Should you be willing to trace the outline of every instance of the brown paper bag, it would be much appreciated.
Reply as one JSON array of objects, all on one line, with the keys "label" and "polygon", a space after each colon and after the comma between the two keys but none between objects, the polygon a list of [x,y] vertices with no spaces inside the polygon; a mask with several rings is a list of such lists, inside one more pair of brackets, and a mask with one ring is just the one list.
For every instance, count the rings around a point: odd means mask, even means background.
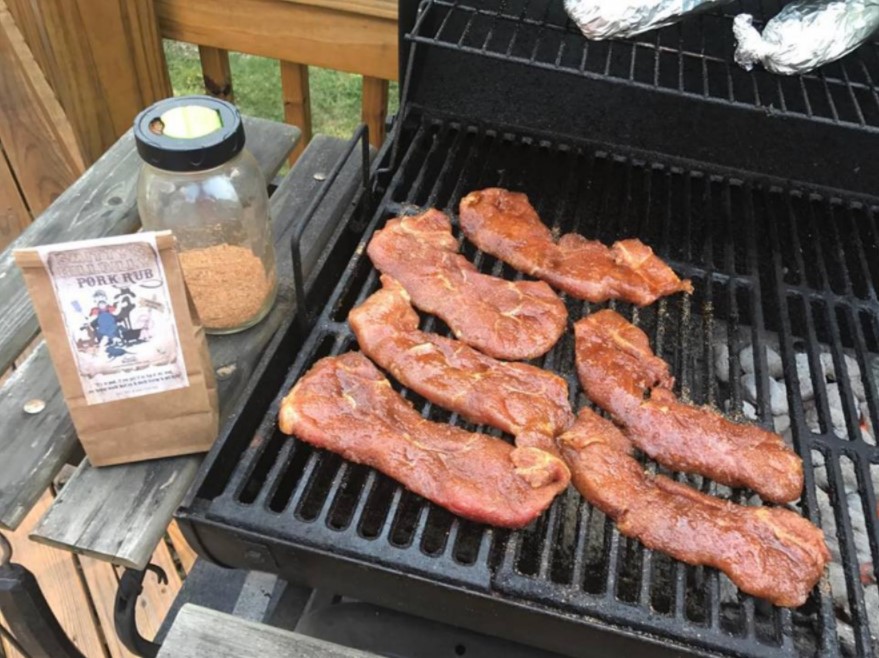
[{"label": "brown paper bag", "polygon": [[67,404],[84,450],[93,464],[99,466],[206,451],[218,435],[218,395],[206,339],[187,294],[172,234],[166,231],[16,250],[13,255],[22,271]]}]

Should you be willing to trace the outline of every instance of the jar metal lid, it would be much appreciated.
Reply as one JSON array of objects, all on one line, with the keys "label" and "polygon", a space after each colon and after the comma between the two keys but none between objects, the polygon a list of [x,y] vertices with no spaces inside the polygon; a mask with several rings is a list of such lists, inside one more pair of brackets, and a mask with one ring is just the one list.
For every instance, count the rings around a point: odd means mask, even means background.
[{"label": "jar metal lid", "polygon": [[222,165],[242,151],[245,143],[244,127],[239,111],[230,103],[208,96],[193,95],[162,100],[142,111],[134,120],[134,134],[138,153],[144,161],[160,169],[171,171],[187,172],[207,170]]}]

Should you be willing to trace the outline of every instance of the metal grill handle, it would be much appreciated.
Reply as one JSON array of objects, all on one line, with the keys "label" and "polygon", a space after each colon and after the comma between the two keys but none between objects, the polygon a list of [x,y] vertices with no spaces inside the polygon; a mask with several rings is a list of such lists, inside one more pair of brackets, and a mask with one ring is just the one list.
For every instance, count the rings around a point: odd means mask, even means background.
[{"label": "metal grill handle", "polygon": [[296,321],[298,328],[305,336],[315,315],[306,298],[302,259],[301,238],[327,194],[359,143],[361,147],[361,176],[362,192],[366,193],[369,188],[370,170],[369,133],[367,124],[361,124],[355,131],[353,137],[327,177],[322,182],[321,187],[308,207],[301,220],[294,225],[291,246],[292,263],[297,310]]}]

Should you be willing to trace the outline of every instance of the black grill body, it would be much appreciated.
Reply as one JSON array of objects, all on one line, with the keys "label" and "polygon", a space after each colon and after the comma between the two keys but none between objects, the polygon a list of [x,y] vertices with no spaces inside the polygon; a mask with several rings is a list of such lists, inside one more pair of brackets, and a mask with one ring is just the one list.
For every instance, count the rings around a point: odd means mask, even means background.
[{"label": "black grill body", "polygon": [[[555,1],[462,3],[433,0],[416,11],[401,3],[405,92],[391,138],[373,163],[371,185],[343,225],[364,214],[370,219],[352,256],[336,250],[320,274],[331,294],[320,303],[306,338],[290,323],[256,372],[249,400],[214,446],[179,514],[188,537],[201,554],[223,565],[273,571],[296,581],[574,656],[619,652],[755,656],[874,655],[879,618],[863,576],[864,550],[879,565],[877,490],[879,449],[869,427],[879,428],[879,203],[869,193],[869,146],[879,128],[879,106],[870,75],[879,75],[871,44],[829,70],[789,81],[736,71],[730,62],[731,35],[698,30],[729,23],[729,15],[711,15],[628,42],[588,43],[564,20]],[[726,344],[733,360],[747,345],[753,347],[757,423],[773,427],[769,352],[781,355],[793,444],[805,462],[805,491],[795,508],[824,529],[838,566],[835,579],[827,574],[804,607],[790,612],[738,592],[718,571],[685,566],[619,535],[613,524],[570,489],[533,526],[514,533],[464,521],[404,490],[389,478],[280,434],[274,421],[281,397],[321,357],[357,348],[345,315],[378,287],[378,276],[364,252],[370,237],[387,219],[432,205],[455,215],[460,197],[474,189],[497,185],[526,192],[544,220],[558,233],[573,231],[606,241],[638,236],[696,286],[693,296],[673,296],[644,309],[610,304],[647,332],[656,352],[671,364],[682,397],[741,417],[748,392],[739,377],[718,380],[716,349]],[[798,90],[804,99],[816,83],[835,100],[839,83],[862,114],[842,116],[836,100],[835,118],[799,110],[787,96],[785,109],[771,109],[764,99],[713,96],[714,68],[750,89]],[[574,410],[587,403],[574,372],[573,334],[569,332],[538,364],[567,378]],[[483,271],[514,280],[523,276],[461,239],[463,252]],[[398,389],[431,419],[502,436],[489,428],[472,426],[404,389]],[[603,49],[614,67],[620,52],[634,53],[628,75],[589,69],[592,54]],[[745,492],[724,490],[708,480],[672,474],[681,481],[742,503],[760,504]],[[832,409],[833,395],[821,369],[823,360],[834,363],[844,428]],[[709,87],[686,88],[691,58],[697,58]],[[642,50],[659,62],[653,84],[639,78]],[[811,419],[799,385],[804,363],[815,392]],[[778,130],[792,140],[766,158],[764,138]],[[599,308],[567,298],[571,322]],[[595,124],[562,108],[587,108],[605,119]],[[662,77],[667,57],[679,62],[677,82]],[[424,317],[425,331],[449,332],[436,318]],[[815,164],[820,157],[842,163],[832,172]],[[691,121],[694,130],[669,134],[670,127]],[[568,61],[588,62],[575,71]]]}]

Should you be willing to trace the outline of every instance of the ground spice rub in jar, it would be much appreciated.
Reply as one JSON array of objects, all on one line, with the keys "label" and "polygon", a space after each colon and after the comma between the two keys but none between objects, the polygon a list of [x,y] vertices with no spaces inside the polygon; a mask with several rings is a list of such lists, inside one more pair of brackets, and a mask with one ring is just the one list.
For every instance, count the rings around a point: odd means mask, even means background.
[{"label": "ground spice rub in jar", "polygon": [[176,237],[183,276],[195,309],[207,333],[226,334],[244,330],[256,324],[266,316],[274,302],[277,289],[277,278],[266,183],[257,163],[245,147],[244,127],[240,115],[233,105],[210,97],[180,97],[159,102],[138,115],[134,130],[138,151],[144,161],[138,182],[138,210],[144,227],[153,230],[170,229]]},{"label": "ground spice rub in jar", "polygon": [[201,321],[208,330],[220,331],[245,327],[256,323],[265,315],[274,298],[276,279],[273,272],[267,272],[261,259],[248,248],[236,245],[220,244],[210,247],[185,251],[179,254],[186,284]]}]

